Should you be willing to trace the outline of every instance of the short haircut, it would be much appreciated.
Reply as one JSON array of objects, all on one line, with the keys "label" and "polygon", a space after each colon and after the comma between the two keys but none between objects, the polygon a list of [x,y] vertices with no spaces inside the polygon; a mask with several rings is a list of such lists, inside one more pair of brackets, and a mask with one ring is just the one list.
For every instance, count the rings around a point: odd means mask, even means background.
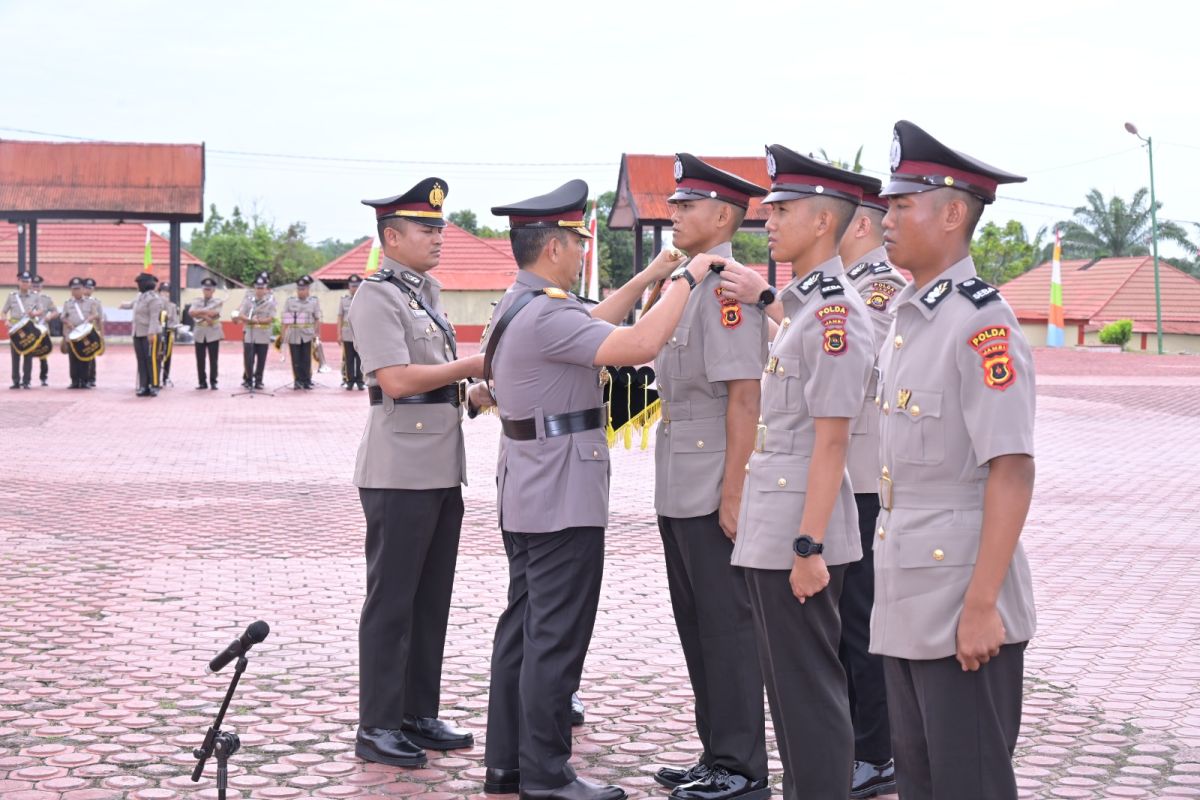
[{"label": "short haircut", "polygon": [[735,232],[741,228],[747,213],[747,209],[736,205],[730,204],[732,214],[733,230]]},{"label": "short haircut", "polygon": [[878,230],[882,228],[882,221],[887,212],[883,210],[867,206],[859,206],[855,215],[855,219],[859,216],[864,216],[871,220],[873,227]]},{"label": "short haircut", "polygon": [[377,233],[381,247],[385,243],[384,232],[388,227],[394,229],[403,236],[407,220],[397,217],[389,217],[378,220],[377,226]]},{"label": "short haircut", "polygon": [[510,242],[514,257],[519,268],[526,268],[532,266],[538,259],[547,243],[553,238],[563,241],[566,236],[573,235],[561,228],[541,227],[525,227],[510,229]]},{"label": "short haircut", "polygon": [[962,190],[944,186],[946,190],[940,207],[944,207],[948,203],[954,200],[960,200],[966,207],[966,222],[963,229],[966,235],[966,240],[970,241],[973,237],[976,228],[982,216],[985,204],[979,197]]},{"label": "short haircut", "polygon": [[858,206],[848,200],[831,196],[821,196],[815,195],[811,198],[816,201],[819,211],[828,211],[835,218],[835,240],[840,241],[853,220]]}]

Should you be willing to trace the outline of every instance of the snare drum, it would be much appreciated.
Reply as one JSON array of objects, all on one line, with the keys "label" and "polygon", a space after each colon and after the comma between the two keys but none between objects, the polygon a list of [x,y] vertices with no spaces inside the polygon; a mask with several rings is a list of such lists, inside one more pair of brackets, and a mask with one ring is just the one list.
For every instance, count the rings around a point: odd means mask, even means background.
[{"label": "snare drum", "polygon": [[103,338],[91,323],[82,323],[74,328],[67,336],[69,346],[76,359],[82,361],[90,361],[103,354],[105,347]]},{"label": "snare drum", "polygon": [[[19,354],[40,356],[49,353],[50,347],[50,340],[48,327],[34,319],[29,317],[23,317],[11,327],[9,332],[11,345]],[[41,349],[45,346],[45,351],[42,353],[34,352]]]}]

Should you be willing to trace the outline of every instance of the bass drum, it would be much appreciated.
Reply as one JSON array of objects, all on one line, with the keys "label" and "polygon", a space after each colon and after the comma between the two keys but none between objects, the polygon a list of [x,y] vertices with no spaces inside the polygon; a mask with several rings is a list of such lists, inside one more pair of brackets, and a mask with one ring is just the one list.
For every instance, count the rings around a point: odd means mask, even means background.
[{"label": "bass drum", "polygon": [[82,323],[74,328],[67,336],[68,345],[77,360],[84,361],[90,361],[103,354],[105,349],[105,344],[103,339],[92,323]]},{"label": "bass drum", "polygon": [[[41,355],[48,354],[51,346],[48,328],[30,317],[24,317],[11,326],[9,334],[12,347],[21,355]],[[46,347],[43,353],[33,351]]]}]

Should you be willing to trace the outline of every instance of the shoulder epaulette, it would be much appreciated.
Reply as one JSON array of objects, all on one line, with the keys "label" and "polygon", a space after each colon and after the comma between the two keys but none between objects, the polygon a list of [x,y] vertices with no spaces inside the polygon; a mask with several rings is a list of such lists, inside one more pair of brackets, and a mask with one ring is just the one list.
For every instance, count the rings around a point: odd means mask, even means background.
[{"label": "shoulder epaulette", "polygon": [[931,310],[935,308],[949,296],[953,282],[948,278],[943,278],[936,283],[921,297],[920,302],[925,306]]},{"label": "shoulder epaulette", "polygon": [[820,282],[820,289],[822,297],[827,297],[839,295],[845,293],[845,288],[837,278],[833,277],[823,277]]},{"label": "shoulder epaulette", "polygon": [[379,283],[386,282],[393,277],[394,273],[391,269],[381,269],[366,278],[366,280]]},{"label": "shoulder epaulette", "polygon": [[811,293],[820,282],[822,278],[822,274],[820,270],[814,270],[800,282],[797,288],[802,294],[807,295]]},{"label": "shoulder epaulette", "polygon": [[547,287],[541,290],[543,295],[555,299],[568,299],[568,293],[561,289],[556,287]]},{"label": "shoulder epaulette", "polygon": [[866,261],[855,266],[850,270],[848,271],[847,275],[850,279],[855,280],[862,276],[871,265]]},{"label": "shoulder epaulette", "polygon": [[885,262],[876,262],[870,266],[871,273],[878,275],[887,273],[892,271],[891,265]]},{"label": "shoulder epaulette", "polygon": [[999,289],[975,277],[961,282],[957,285],[957,289],[978,308],[982,307],[992,301],[1000,298]]}]

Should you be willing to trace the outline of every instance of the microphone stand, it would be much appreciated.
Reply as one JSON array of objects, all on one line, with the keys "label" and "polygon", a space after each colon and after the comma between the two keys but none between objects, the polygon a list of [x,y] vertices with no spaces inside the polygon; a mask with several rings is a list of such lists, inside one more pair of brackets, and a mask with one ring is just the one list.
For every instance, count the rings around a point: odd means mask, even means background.
[{"label": "microphone stand", "polygon": [[238,658],[232,679],[214,723],[208,730],[201,746],[194,749],[193,754],[198,761],[191,776],[192,782],[200,782],[207,759],[215,755],[217,762],[217,773],[216,780],[218,800],[226,800],[228,776],[228,760],[240,747],[240,740],[237,734],[220,730],[220,727],[242,674],[248,665],[247,657],[243,655]]}]

